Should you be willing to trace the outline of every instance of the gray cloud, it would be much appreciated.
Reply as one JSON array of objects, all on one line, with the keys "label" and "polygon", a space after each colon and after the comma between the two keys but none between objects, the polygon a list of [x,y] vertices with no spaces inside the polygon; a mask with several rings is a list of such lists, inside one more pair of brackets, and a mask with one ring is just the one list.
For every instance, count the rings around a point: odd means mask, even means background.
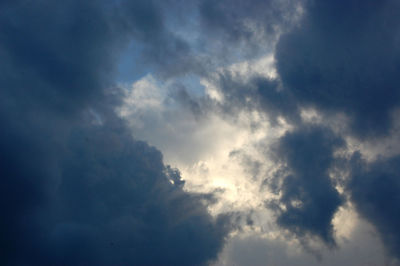
[{"label": "gray cloud", "polygon": [[[283,193],[281,204],[285,205],[286,210],[281,209],[278,218],[278,223],[301,236],[307,233],[318,235],[327,242],[333,243],[331,220],[335,211],[343,201],[331,183],[327,171],[333,161],[332,153],[336,148],[345,147],[343,140],[340,145],[339,138],[351,136],[361,141],[376,140],[398,133],[393,126],[397,119],[393,113],[399,106],[398,84],[399,68],[399,15],[400,7],[397,1],[355,1],[304,1],[304,15],[298,24],[282,35],[277,43],[275,56],[277,72],[277,79],[258,77],[242,80],[228,72],[220,74],[217,85],[221,88],[226,100],[224,108],[229,115],[234,109],[253,108],[263,111],[269,115],[271,122],[280,116],[297,128],[293,133],[289,133],[282,138],[277,155],[280,159],[287,163],[288,168],[279,173],[277,178],[282,185],[274,188]],[[360,213],[376,226],[391,254],[397,255],[397,232],[394,228],[397,214],[395,192],[399,190],[396,185],[395,158],[386,162],[380,159],[370,165],[362,161],[355,166],[348,190]],[[303,129],[308,127],[300,118],[301,108],[314,108],[321,117],[324,125],[329,125],[331,119],[336,119],[331,115],[343,114],[350,119],[342,122],[346,130],[339,130],[342,135],[336,138],[323,133],[326,129],[313,129],[320,134],[313,135],[311,129],[307,135]],[[376,184],[378,177],[384,175],[391,186],[386,187]],[[239,35],[232,26],[226,33],[245,38],[245,34]],[[298,200],[301,204],[299,208],[291,206],[293,200]],[[383,201],[390,198],[393,204],[383,204]],[[303,145],[296,145],[296,138],[299,143],[303,141]],[[231,25],[222,23],[222,28]],[[220,20],[228,19],[228,15]]]},{"label": "gray cloud", "polygon": [[347,188],[351,196],[352,201],[356,204],[358,211],[375,226],[388,250],[389,253],[400,259],[400,234],[398,226],[400,219],[400,213],[399,209],[400,199],[399,192],[400,188],[399,169],[400,156],[384,159],[379,159],[375,162],[369,163],[364,160],[359,153],[355,153],[352,158],[350,163],[351,171],[351,178],[348,183]]},{"label": "gray cloud", "polygon": [[[0,245],[6,253],[1,262],[6,265],[163,264],[203,265],[215,258],[223,245],[229,226],[228,217],[211,218],[205,206],[214,200],[212,195],[193,194],[182,191],[183,182],[178,171],[164,165],[161,153],[144,142],[133,139],[126,123],[114,114],[114,109],[121,104],[121,92],[114,88],[117,61],[130,42],[139,57],[135,66],[154,71],[163,80],[191,74],[212,79],[217,68],[245,59],[253,58],[275,49],[277,77],[273,78],[255,74],[251,77],[241,78],[228,71],[217,71],[215,82],[225,96],[223,105],[206,97],[195,98],[186,88],[177,89],[172,98],[194,114],[193,120],[213,112],[233,117],[243,109],[263,111],[275,127],[282,116],[295,129],[283,136],[275,148],[276,161],[283,165],[270,188],[283,195],[273,205],[277,213],[277,223],[300,239],[315,235],[332,247],[335,243],[332,224],[333,215],[344,200],[336,190],[328,173],[335,161],[334,150],[347,147],[343,140],[350,135],[361,141],[395,134],[393,111],[399,107],[398,81],[400,60],[399,16],[400,6],[396,0],[374,1],[188,1],[96,1],[82,3],[74,0],[58,3],[39,1],[1,1],[0,6],[0,121],[2,128],[0,135],[0,205],[5,215],[0,222]],[[399,258],[398,207],[397,157],[367,162],[355,153],[350,163],[350,177],[346,184],[346,191],[359,213],[376,227],[391,255]],[[328,128],[308,125],[301,120],[300,110],[305,107],[314,107],[327,126],[331,114],[345,114],[349,119],[346,131],[337,136]],[[300,4],[304,9],[304,16],[298,21]]]},{"label": "gray cloud", "polygon": [[[202,265],[215,258],[222,246],[229,227],[225,217],[212,218],[205,208],[210,196],[183,192],[180,173],[164,165],[161,152],[143,142],[134,140],[124,122],[113,112],[121,101],[121,92],[117,89],[111,89],[118,50],[132,37],[146,43],[150,47],[163,49],[164,45],[157,41],[165,39],[162,17],[154,3],[145,1],[126,2],[122,1],[109,2],[105,1],[86,2],[74,1],[55,3],[48,1],[14,1],[2,3],[0,14],[1,33],[0,52],[2,59],[0,79],[0,121],[2,128],[0,135],[0,205],[4,215],[0,223],[0,244],[2,252],[1,265]],[[157,50],[164,56],[170,56],[167,50]]]},{"label": "gray cloud", "polygon": [[[298,27],[282,37],[277,45],[277,69],[283,85],[301,106],[313,107],[324,113],[343,113],[350,118],[349,126],[350,134],[359,139],[378,138],[392,134],[397,134],[393,129],[394,117],[392,112],[399,106],[398,88],[399,64],[399,15],[400,7],[397,1],[340,1],[308,2],[305,15]],[[352,176],[349,182],[348,191],[359,212],[375,225],[391,254],[398,257],[398,233],[395,227],[397,220],[396,195],[398,191],[396,168],[396,158],[385,161],[380,159],[369,165],[355,155],[352,160]],[[318,167],[317,163],[311,163],[307,166],[313,168]]]},{"label": "gray cloud", "polygon": [[278,159],[283,165],[283,169],[279,170],[275,178],[279,180],[280,185],[276,185],[271,186],[272,189],[282,194],[279,201],[272,201],[269,205],[278,212],[277,224],[289,230],[300,238],[311,236],[318,236],[329,245],[335,245],[332,221],[334,214],[342,202],[342,198],[334,187],[328,172],[334,161],[333,152],[338,148],[344,145],[343,140],[336,136],[328,128],[312,127],[303,127],[291,132],[287,133],[280,139],[276,149],[276,155]]},{"label": "gray cloud", "polygon": [[392,123],[391,111],[399,105],[398,89],[399,59],[399,16],[393,14],[399,13],[400,7],[397,1],[360,1],[354,0],[345,2],[339,1],[326,1],[322,2],[310,1],[306,7],[305,15],[299,26],[289,33],[281,37],[277,46],[276,60],[278,72],[286,89],[290,91],[299,103],[306,106],[313,106],[321,110],[329,112],[343,112],[351,118],[350,128],[357,137],[376,136],[389,133]]}]

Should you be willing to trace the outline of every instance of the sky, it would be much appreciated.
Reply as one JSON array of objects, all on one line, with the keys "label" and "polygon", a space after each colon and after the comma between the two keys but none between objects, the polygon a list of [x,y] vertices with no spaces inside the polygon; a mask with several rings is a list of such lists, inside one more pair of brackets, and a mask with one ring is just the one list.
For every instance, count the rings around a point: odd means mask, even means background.
[{"label": "sky", "polygon": [[124,266],[128,265],[259,266],[316,265],[400,266],[400,2],[396,0],[185,0],[96,0],[90,1],[0,0],[0,205],[2,212],[0,223],[0,264],[5,266],[74,265]]}]

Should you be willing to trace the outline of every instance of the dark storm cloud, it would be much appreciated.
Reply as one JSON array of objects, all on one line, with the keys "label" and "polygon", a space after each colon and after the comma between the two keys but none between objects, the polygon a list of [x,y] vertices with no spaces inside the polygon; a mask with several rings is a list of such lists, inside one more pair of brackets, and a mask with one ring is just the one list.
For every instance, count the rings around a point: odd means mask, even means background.
[{"label": "dark storm cloud", "polygon": [[286,35],[282,36],[277,46],[276,60],[278,72],[286,89],[290,91],[301,105],[312,106],[324,111],[342,112],[349,116],[351,120],[350,127],[353,133],[360,137],[384,135],[388,133],[392,125],[390,112],[399,105],[400,44],[400,5],[398,1],[364,1],[353,0],[349,1],[310,1],[305,7],[305,14],[299,26]]},{"label": "dark storm cloud", "polygon": [[[279,161],[283,164],[283,168],[277,172],[276,178],[279,180],[280,185],[270,186],[277,192],[281,193],[280,200],[270,205],[278,211],[277,223],[282,227],[287,229],[301,238],[306,237],[310,235],[319,237],[329,245],[334,245],[332,218],[342,201],[341,197],[334,187],[329,174],[329,170],[334,161],[333,152],[344,145],[343,140],[333,134],[333,132],[326,128],[306,126],[285,134],[280,140],[276,148],[276,155]],[[281,204],[285,208],[280,208]]]},{"label": "dark storm cloud", "polygon": [[227,230],[223,217],[214,220],[207,212],[204,204],[209,196],[189,194],[183,191],[179,172],[164,165],[159,151],[143,142],[134,140],[124,123],[113,113],[120,100],[119,89],[109,89],[113,82],[113,70],[118,52],[131,37],[143,42],[164,54],[165,45],[151,40],[166,40],[162,17],[153,2],[145,1],[124,2],[120,1],[67,1],[54,3],[50,1],[2,1],[0,13],[0,53],[2,60],[0,67],[0,204],[3,214],[0,223],[0,247],[2,251],[1,265],[201,265],[215,258],[223,243]]},{"label": "dark storm cloud", "polygon": [[[202,203],[202,196],[191,195],[182,191],[181,182],[177,172],[163,166],[161,153],[143,142],[134,141],[123,125],[113,116],[107,118],[103,115],[103,125],[94,126],[89,119],[72,128],[64,147],[57,147],[52,154],[53,158],[47,158],[50,146],[44,151],[33,149],[26,151],[24,143],[16,144],[17,139],[11,143],[9,149],[2,148],[2,153],[9,152],[2,166],[2,208],[7,215],[2,222],[2,245],[8,256],[2,258],[4,264],[17,265],[127,265],[200,265],[215,257],[221,247],[226,231],[221,219],[215,221],[210,217]],[[169,180],[174,181],[175,185],[171,184]]]},{"label": "dark storm cloud", "polygon": [[[305,14],[300,24],[289,33],[282,36],[277,46],[276,59],[277,70],[284,87],[293,97],[299,106],[311,106],[325,113],[343,113],[350,117],[349,127],[352,135],[364,140],[370,137],[380,137],[397,133],[392,130],[394,118],[392,112],[399,107],[400,43],[400,5],[398,1],[352,1],[309,1],[305,7]],[[360,213],[375,225],[390,253],[399,257],[398,206],[398,193],[400,188],[398,180],[398,158],[381,159],[369,164],[355,155],[352,160],[352,173],[347,190]],[[311,169],[319,168],[319,162],[309,161],[307,167]],[[306,145],[314,146],[312,142]]]},{"label": "dark storm cloud", "polygon": [[400,221],[400,156],[389,158],[382,158],[372,163],[368,163],[362,158],[360,154],[356,153],[351,160],[351,178],[347,187],[350,193],[352,200],[355,204],[359,213],[371,222],[375,226],[390,254],[400,259],[400,231],[399,227]]},{"label": "dark storm cloud", "polygon": [[[81,108],[106,84],[107,72],[111,70],[109,63],[112,51],[109,46],[113,44],[114,36],[109,25],[102,14],[102,10],[95,5],[85,4],[78,4],[72,0],[64,3],[53,3],[49,1],[39,1],[35,3],[24,1],[14,1],[2,7],[0,19],[1,23],[1,41],[0,52],[4,60],[1,65],[1,72],[2,94],[18,101],[24,101],[27,109],[36,104],[42,108],[50,107],[52,110],[69,111]],[[11,103],[10,99],[5,103]]]}]

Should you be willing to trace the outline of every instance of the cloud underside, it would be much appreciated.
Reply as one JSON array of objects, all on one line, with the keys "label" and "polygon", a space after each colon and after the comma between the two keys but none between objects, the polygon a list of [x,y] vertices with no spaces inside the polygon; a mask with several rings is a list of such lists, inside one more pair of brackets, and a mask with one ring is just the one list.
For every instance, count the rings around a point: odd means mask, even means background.
[{"label": "cloud underside", "polygon": [[[262,205],[273,213],[275,225],[305,245],[316,238],[330,249],[337,246],[333,219],[341,207],[353,205],[358,214],[374,226],[390,256],[400,260],[399,171],[399,152],[394,148],[387,152],[383,146],[388,140],[397,148],[400,62],[400,5],[396,0],[374,1],[277,1],[210,1],[206,0],[178,1],[95,1],[88,3],[72,0],[57,4],[44,1],[3,1],[0,5],[0,112],[0,204],[4,214],[0,222],[1,263],[5,265],[205,265],[218,258],[231,231],[238,227],[232,214],[209,215],[208,207],[217,200],[213,194],[188,192],[178,170],[164,164],[162,153],[145,142],[137,140],[128,119],[150,124],[148,134],[177,147],[170,149],[182,152],[188,161],[205,149],[202,145],[192,146],[188,138],[163,140],[162,128],[182,124],[181,118],[203,126],[207,117],[215,115],[234,123],[242,112],[254,112],[267,118],[271,129],[285,128],[267,148],[260,140],[258,148],[266,152],[264,159],[274,163],[274,170],[264,174],[259,190],[274,195]],[[137,53],[130,64],[136,70],[154,74],[168,96],[152,95],[152,84],[136,83],[136,100],[127,105],[126,90],[117,86],[118,64],[129,48]],[[161,105],[172,106],[194,115],[159,116],[156,122],[163,126],[153,125],[153,118],[133,111],[146,106],[159,111]],[[384,150],[372,158],[368,157],[369,152],[360,148],[377,142]],[[246,160],[244,164],[258,175],[266,162]],[[255,62],[267,54],[270,62],[260,66]],[[304,114],[313,111],[317,119],[307,120]],[[252,129],[262,128],[258,120],[251,125]],[[229,158],[242,154],[233,148]],[[117,114],[120,106],[128,115]]]},{"label": "cloud underside", "polygon": [[1,4],[0,22],[2,26],[0,50],[3,60],[1,66],[0,119],[2,129],[0,133],[1,173],[0,203],[4,214],[0,223],[1,265],[202,265],[215,258],[223,243],[228,229],[223,217],[213,218],[208,214],[205,203],[210,195],[190,194],[183,191],[179,171],[164,166],[161,152],[147,144],[133,139],[130,131],[113,110],[121,102],[122,92],[118,89],[111,89],[116,53],[132,35],[150,43],[155,41],[147,36],[154,34],[160,38],[165,34],[155,6],[147,1],[126,2],[108,6],[107,1],[88,3],[69,1],[61,3],[15,1]]},{"label": "cloud underside", "polygon": [[[326,114],[327,124],[334,123],[329,121],[329,113],[343,113],[348,117],[347,128],[337,134],[343,139],[349,136],[360,140],[382,138],[396,133],[395,128],[396,121],[393,115],[399,104],[399,83],[397,77],[399,73],[399,23],[398,16],[393,16],[400,8],[396,1],[384,1],[379,3],[372,1],[363,2],[355,1],[326,1],[307,3],[305,14],[301,25],[282,37],[277,46],[276,65],[284,87],[300,106],[312,107]],[[358,211],[375,226],[380,233],[383,241],[391,255],[400,257],[399,248],[400,233],[394,225],[399,222],[397,206],[399,202],[398,193],[399,186],[396,172],[397,158],[386,158],[369,164],[355,154],[350,162],[348,177],[344,185]],[[288,157],[287,162],[296,175],[302,176],[305,171],[307,178],[288,193],[295,193],[304,186],[303,194],[310,194],[308,182],[317,173],[318,181],[312,182],[311,191],[317,191],[312,206],[320,204],[323,212],[316,220],[328,225],[326,213],[338,206],[340,200],[335,189],[323,171],[329,168],[335,150],[341,142],[332,137],[323,140],[315,135],[304,136],[302,126],[293,133],[309,139],[309,143],[304,144],[305,140],[288,142],[286,135],[282,138],[281,143],[293,151],[288,154],[299,153],[295,158]],[[285,181],[284,200],[290,186],[285,184],[293,182],[291,177]],[[310,213],[304,212],[304,219],[308,219],[319,212],[314,211]],[[303,211],[308,209],[307,200],[303,201]],[[327,239],[326,234],[319,232],[320,237]],[[318,223],[313,223],[313,229],[318,229]],[[347,167],[337,163],[342,170]],[[306,147],[303,153],[301,144]],[[326,226],[324,232],[329,232]]]}]

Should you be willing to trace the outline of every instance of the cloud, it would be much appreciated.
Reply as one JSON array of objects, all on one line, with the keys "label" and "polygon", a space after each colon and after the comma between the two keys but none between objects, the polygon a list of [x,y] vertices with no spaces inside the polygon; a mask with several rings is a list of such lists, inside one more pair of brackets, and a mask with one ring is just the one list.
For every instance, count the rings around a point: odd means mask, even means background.
[{"label": "cloud", "polygon": [[[273,257],[274,251],[297,241],[301,243],[318,239],[324,241],[327,250],[336,244],[345,248],[350,247],[334,230],[343,231],[346,226],[338,226],[337,211],[353,204],[362,217],[373,224],[390,254],[398,259],[397,205],[398,124],[395,113],[399,106],[399,4],[394,0],[376,1],[242,1],[174,0],[160,1],[126,0],[81,2],[74,0],[56,4],[46,0],[32,1],[17,1],[0,2],[0,87],[0,181],[0,206],[5,214],[0,223],[0,245],[6,253],[1,262],[6,265],[163,264],[203,265],[218,257],[231,228],[228,211],[242,211],[237,216],[245,225],[235,234],[259,230],[275,237],[294,236],[276,244],[257,239],[236,238],[226,261],[244,264],[282,263],[292,261]],[[164,151],[168,162],[177,162],[182,172],[165,164],[162,153],[145,142],[138,141],[131,135],[148,140]],[[134,84],[129,94],[115,85],[122,76]],[[251,263],[252,250],[238,252],[247,244],[253,247],[257,258]],[[277,223],[262,203],[266,200],[275,212]],[[332,179],[332,169],[343,175],[339,180]],[[358,230],[350,226],[346,237]],[[375,261],[383,261],[379,250]],[[278,256],[284,258],[287,254],[282,251]]]},{"label": "cloud", "polygon": [[347,213],[343,220],[355,222],[355,227],[348,239],[338,239],[338,248],[333,250],[319,247],[319,249],[322,259],[318,260],[314,255],[306,252],[294,241],[288,239],[272,237],[267,233],[263,234],[259,232],[247,232],[236,235],[226,244],[218,262],[212,265],[218,266],[241,265],[245,266],[251,263],[254,265],[275,265],[279,266],[294,265],[322,265],[326,266],[347,265],[390,265],[394,266],[399,264],[384,256],[383,247],[371,226],[366,222],[357,218],[353,220],[358,215],[355,213],[351,214]]},{"label": "cloud", "polygon": [[328,129],[315,126],[306,126],[287,133],[280,139],[275,152],[278,159],[282,164],[282,168],[277,171],[274,179],[280,183],[276,186],[271,182],[271,188],[282,195],[278,201],[273,200],[269,205],[277,210],[277,223],[301,238],[312,236],[317,236],[330,246],[335,244],[332,220],[336,211],[342,203],[342,199],[332,182],[329,175],[329,170],[335,159],[333,155],[334,151],[338,148],[343,147],[344,143],[342,139],[336,136]]},{"label": "cloud", "polygon": [[[379,152],[383,158],[374,155],[368,163],[361,158],[349,180],[351,199],[358,206],[357,210],[376,227],[391,254],[397,256],[397,236],[394,226],[397,209],[395,205],[382,203],[384,199],[391,198],[398,189],[396,184],[395,159],[382,159],[397,156],[398,132],[396,113],[400,104],[398,94],[399,58],[399,15],[400,6],[397,1],[353,1],[303,1],[302,18],[279,37],[274,54],[276,71],[274,76],[252,72],[244,78],[232,70],[219,71],[212,83],[220,94],[216,99],[227,113],[238,114],[237,110],[252,109],[263,111],[268,115],[271,122],[284,120],[296,129],[282,138],[276,154],[279,161],[288,167],[277,173],[277,194],[282,193],[277,223],[299,235],[311,234],[319,236],[327,243],[334,243],[332,220],[334,213],[344,200],[335,189],[328,174],[329,169],[334,161],[333,152],[338,148],[344,149],[347,155],[359,149],[352,144],[359,145],[365,154]],[[227,14],[220,14],[223,19],[233,19],[232,23],[221,23],[221,27],[229,28],[228,33],[251,42],[251,38],[234,27],[235,21],[240,15],[230,17],[229,10]],[[385,175],[390,186],[373,188],[380,175]],[[312,110],[319,118],[311,123],[303,115],[305,110]],[[325,125],[326,129],[319,129],[317,125],[310,128],[310,124]],[[390,139],[392,148],[382,145]],[[341,171],[346,172],[345,166],[341,164]]]},{"label": "cloud", "polygon": [[[2,154],[9,153],[1,168],[2,176],[1,203],[7,217],[2,220],[2,244],[5,248],[7,256],[2,258],[5,264],[77,265],[93,264],[100,265],[117,265],[134,264],[159,265],[164,263],[178,265],[199,265],[214,257],[222,246],[227,229],[221,219],[215,220],[211,218],[202,202],[202,195],[193,195],[182,191],[179,179],[163,165],[161,153],[143,142],[133,140],[122,125],[111,125],[106,120],[102,126],[94,126],[84,120],[82,125],[72,128],[64,148],[55,148],[51,162],[46,160],[49,152],[39,155],[42,151],[38,149],[26,149],[26,144],[21,147],[14,144],[20,139],[14,140],[9,148],[2,145]],[[111,117],[113,124],[117,118]],[[54,166],[48,164],[54,162]]]},{"label": "cloud", "polygon": [[371,222],[375,226],[381,237],[383,242],[387,248],[388,252],[399,259],[400,257],[400,233],[398,227],[400,219],[399,211],[400,201],[399,192],[400,188],[399,167],[400,157],[396,156],[388,158],[381,158],[369,163],[364,160],[359,153],[355,153],[350,161],[351,173],[351,178],[348,183],[347,188],[351,196],[352,201],[354,202],[360,214]]},{"label": "cloud", "polygon": [[[340,132],[349,139],[349,135],[361,143],[378,143],[387,138],[396,139],[397,131],[395,127],[397,122],[394,113],[399,108],[398,81],[400,56],[399,43],[399,17],[395,14],[400,10],[400,6],[397,1],[361,1],[354,0],[345,2],[337,1],[309,1],[305,6],[304,16],[298,26],[289,33],[282,35],[277,45],[275,57],[277,72],[287,93],[291,95],[298,106],[315,108],[327,118],[331,114],[343,114],[348,117],[347,130]],[[360,214],[375,225],[390,253],[398,257],[398,233],[395,227],[397,220],[396,194],[399,188],[396,179],[396,156],[391,159],[377,159],[368,163],[356,153],[351,161],[352,171],[348,187],[348,191]],[[319,163],[309,162],[307,166],[311,169],[319,168]],[[386,158],[393,156],[393,151],[389,156],[383,149],[382,156]],[[311,148],[314,143],[309,143]]]},{"label": "cloud", "polygon": [[257,41],[268,39],[270,43],[274,40],[285,27],[291,24],[292,20],[295,20],[300,5],[300,1],[274,1],[276,0],[261,1],[257,0],[253,1],[243,1],[239,0],[229,1],[220,1],[217,3],[208,0],[200,2],[199,11],[200,9],[200,20],[204,29],[209,34],[214,38],[223,38],[231,43],[235,44],[243,42],[250,46],[254,49],[248,49],[246,53],[258,48]]},{"label": "cloud", "polygon": [[165,45],[153,41],[153,37],[165,38],[162,18],[153,2],[96,1],[92,2],[69,1],[61,3],[46,1],[14,1],[2,3],[0,14],[1,33],[0,52],[3,62],[0,67],[0,121],[2,129],[0,133],[0,206],[4,214],[0,224],[0,245],[3,252],[1,265],[202,265],[215,258],[222,247],[229,227],[226,216],[210,217],[206,204],[210,195],[184,193],[179,172],[164,165],[162,155],[157,149],[132,138],[130,130],[114,111],[121,102],[122,92],[113,86],[116,60],[118,53],[132,37],[153,47]]},{"label": "cloud", "polygon": [[315,107],[325,112],[342,112],[349,116],[351,132],[358,137],[381,136],[389,133],[392,126],[391,112],[399,105],[398,89],[399,85],[398,79],[400,54],[399,45],[399,17],[393,14],[399,11],[400,7],[397,1],[361,1],[354,0],[345,2],[339,1],[309,1],[305,8],[305,14],[300,24],[289,33],[281,37],[277,45],[276,59],[277,70],[285,88],[292,94],[301,105]]}]

